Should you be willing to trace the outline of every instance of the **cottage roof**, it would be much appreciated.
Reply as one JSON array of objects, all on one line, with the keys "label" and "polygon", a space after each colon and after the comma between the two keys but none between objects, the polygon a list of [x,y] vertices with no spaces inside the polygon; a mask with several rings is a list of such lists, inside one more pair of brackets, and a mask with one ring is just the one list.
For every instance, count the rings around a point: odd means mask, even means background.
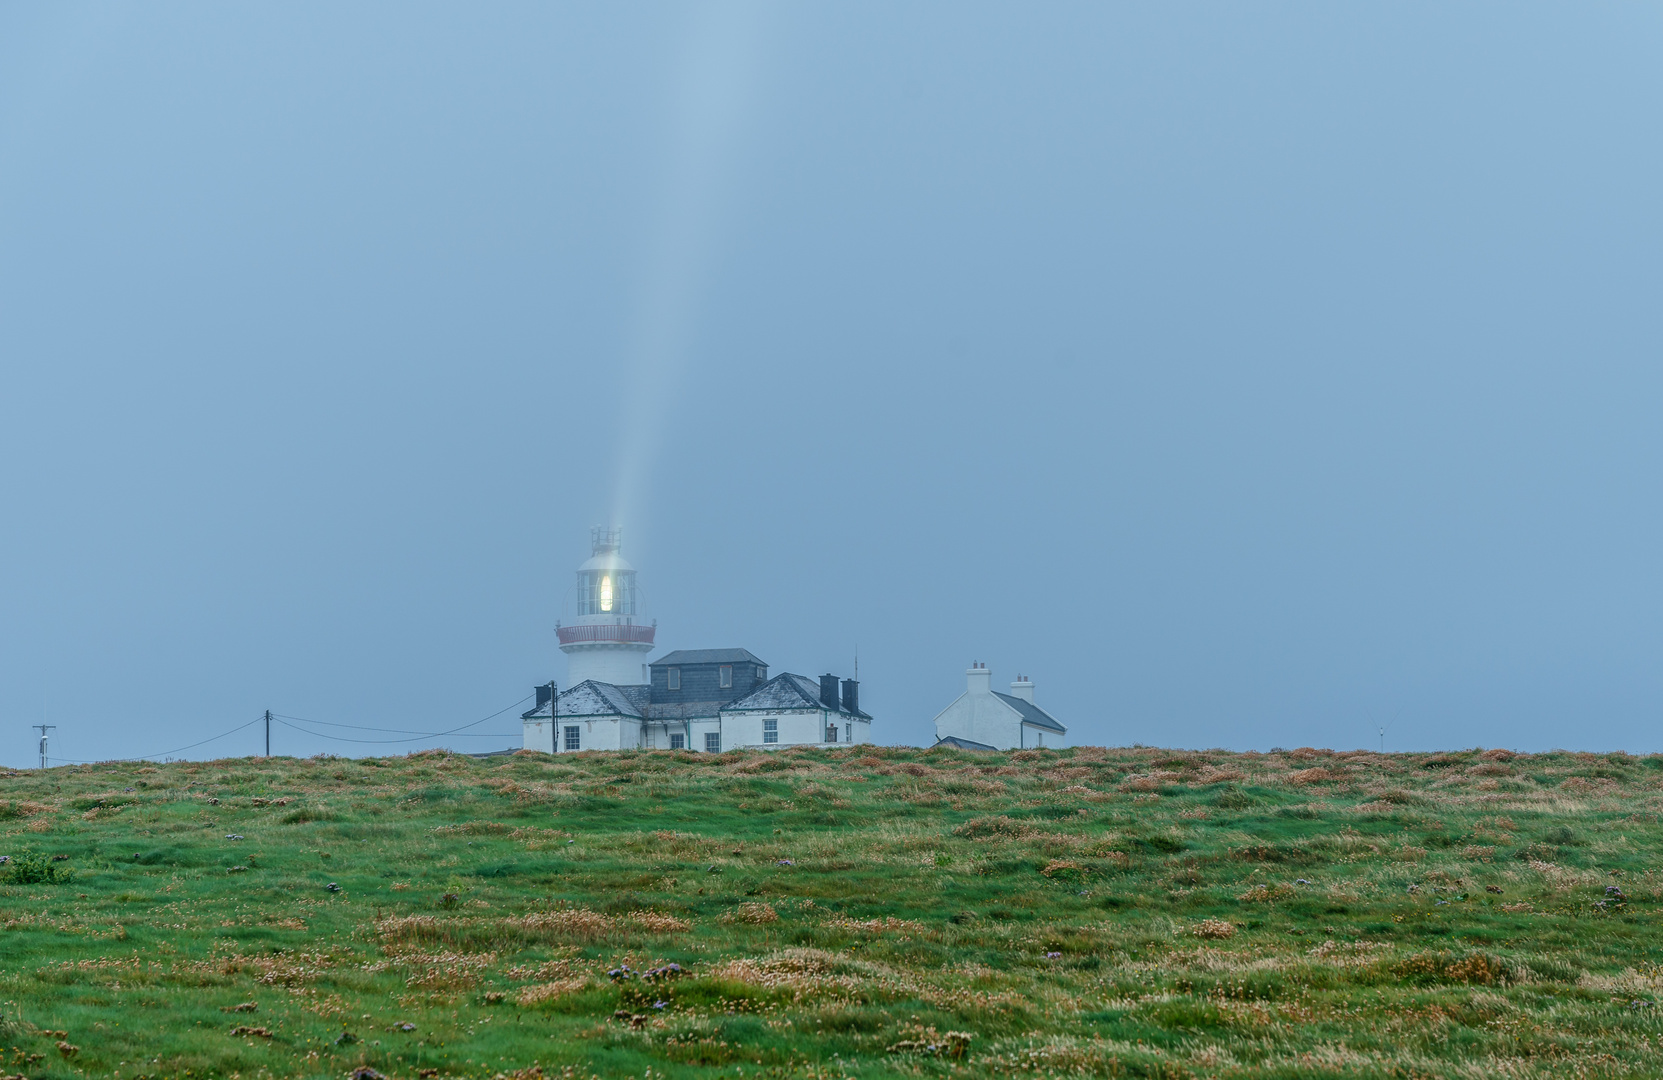
[{"label": "cottage roof", "polygon": [[676,650],[651,663],[651,667],[682,665],[747,663],[767,667],[767,663],[743,648],[720,649]]},{"label": "cottage roof", "polygon": [[1066,734],[1067,728],[1036,705],[1024,699],[994,691],[994,695],[1021,714],[1023,722],[1062,734]]},{"label": "cottage roof", "polygon": [[[606,715],[642,718],[645,714],[651,688],[644,686],[620,686],[591,680],[587,680],[559,693],[559,712],[562,717],[569,717]],[[521,715],[524,720],[551,719],[550,705],[546,703],[540,707]]]},{"label": "cottage roof", "polygon": [[934,746],[945,746],[967,750],[984,751],[994,751],[998,749],[991,745],[977,742],[955,736],[947,736],[937,740]]},{"label": "cottage roof", "polygon": [[[820,697],[820,685],[818,680],[791,673],[783,673],[771,679],[749,695],[723,707],[723,711],[764,711],[818,708],[826,708]],[[841,714],[863,719],[871,719],[870,715],[857,709],[853,711],[840,707],[834,710]]]}]

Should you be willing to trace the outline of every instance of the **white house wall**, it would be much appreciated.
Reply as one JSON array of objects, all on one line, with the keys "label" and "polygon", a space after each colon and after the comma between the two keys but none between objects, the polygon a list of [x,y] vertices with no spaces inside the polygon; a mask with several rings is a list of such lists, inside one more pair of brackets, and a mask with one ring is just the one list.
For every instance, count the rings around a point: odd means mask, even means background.
[{"label": "white house wall", "polygon": [[[871,722],[819,709],[727,714],[719,718],[702,718],[689,721],[647,721],[653,732],[653,749],[669,749],[669,735],[687,732],[690,736],[686,749],[703,753],[706,733],[719,733],[721,751],[739,748],[775,748],[800,745],[826,745],[825,728],[835,717],[838,743],[871,744]],[[565,753],[564,729],[571,724],[580,727],[580,751],[647,748],[643,722],[632,718],[562,716],[552,723],[548,720],[524,721],[524,748],[547,753]],[[763,743],[763,720],[778,720],[778,743]]]},{"label": "white house wall", "polygon": [[[837,726],[838,745],[844,745],[846,729],[853,743],[871,743],[871,721],[855,719],[823,709],[760,712],[724,713],[721,719],[722,750],[741,748],[775,748],[798,745],[826,745],[826,727],[834,721]],[[763,720],[778,720],[778,742],[764,743]]]},{"label": "white house wall", "polygon": [[524,730],[523,745],[526,749],[548,753],[555,753],[553,726],[549,721],[524,721],[523,726]]},{"label": "white house wall", "polygon": [[1002,749],[1012,749],[1023,745],[1022,718],[1017,711],[990,692],[966,692],[940,713],[935,722],[937,738],[956,737]]}]

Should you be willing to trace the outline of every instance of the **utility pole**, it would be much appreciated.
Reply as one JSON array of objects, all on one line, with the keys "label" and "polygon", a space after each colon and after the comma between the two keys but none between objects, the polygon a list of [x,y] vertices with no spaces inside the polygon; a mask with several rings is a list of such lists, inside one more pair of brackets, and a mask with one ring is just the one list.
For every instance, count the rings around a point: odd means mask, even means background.
[{"label": "utility pole", "polygon": [[272,714],[268,708],[264,713],[265,733],[265,756],[269,759],[271,746],[270,742]]},{"label": "utility pole", "polygon": [[43,725],[32,725],[40,731],[39,749],[40,767],[44,771],[48,766],[48,730],[55,730],[56,725]]}]

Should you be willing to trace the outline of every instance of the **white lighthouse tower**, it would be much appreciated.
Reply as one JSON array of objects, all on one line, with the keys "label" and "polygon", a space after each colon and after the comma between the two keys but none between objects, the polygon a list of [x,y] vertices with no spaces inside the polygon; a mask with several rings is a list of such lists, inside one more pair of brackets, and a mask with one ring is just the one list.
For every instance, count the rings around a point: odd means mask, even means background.
[{"label": "white lighthouse tower", "polygon": [[592,530],[592,557],[577,569],[576,618],[557,626],[559,646],[569,659],[568,687],[589,680],[622,686],[647,685],[651,680],[644,660],[654,647],[655,623],[641,623],[635,569],[620,556],[621,529],[597,527]]}]

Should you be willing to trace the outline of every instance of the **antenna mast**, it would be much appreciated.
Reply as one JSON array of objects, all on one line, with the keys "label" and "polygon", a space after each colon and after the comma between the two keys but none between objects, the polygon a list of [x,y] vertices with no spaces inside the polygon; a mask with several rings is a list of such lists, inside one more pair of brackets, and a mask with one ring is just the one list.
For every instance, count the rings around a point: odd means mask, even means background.
[{"label": "antenna mast", "polygon": [[48,767],[48,731],[55,730],[56,725],[32,725],[40,731],[39,750],[40,763],[39,767],[43,770]]}]

